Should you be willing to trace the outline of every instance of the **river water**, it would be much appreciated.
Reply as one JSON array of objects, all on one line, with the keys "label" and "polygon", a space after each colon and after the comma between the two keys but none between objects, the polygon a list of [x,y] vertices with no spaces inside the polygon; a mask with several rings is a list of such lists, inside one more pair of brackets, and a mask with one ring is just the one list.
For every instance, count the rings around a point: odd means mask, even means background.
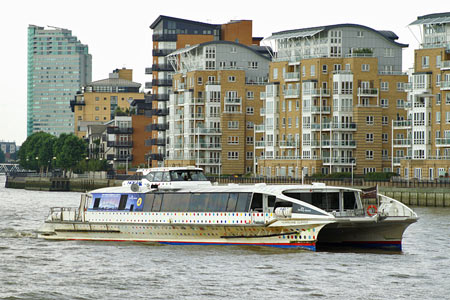
[{"label": "river water", "polygon": [[404,236],[403,253],[393,253],[366,251],[340,252],[315,252],[257,247],[223,246],[155,246],[129,243],[68,241],[48,241],[35,238],[35,232],[44,220],[51,206],[78,206],[79,193],[61,192],[39,192],[4,188],[4,177],[0,176],[0,299],[231,299],[446,299],[450,299],[450,208],[414,208],[420,217],[419,221],[408,228]]}]

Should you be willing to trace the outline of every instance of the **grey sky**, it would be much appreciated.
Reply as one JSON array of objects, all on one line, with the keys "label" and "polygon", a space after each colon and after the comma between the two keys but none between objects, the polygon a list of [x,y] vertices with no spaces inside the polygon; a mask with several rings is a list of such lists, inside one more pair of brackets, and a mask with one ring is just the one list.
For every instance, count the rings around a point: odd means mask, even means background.
[{"label": "grey sky", "polygon": [[[204,22],[220,24],[235,19],[253,19],[253,36],[266,37],[276,31],[343,23],[354,23],[364,25],[377,30],[391,30],[399,36],[399,42],[411,45],[403,53],[403,70],[413,67],[413,50],[418,47],[418,43],[407,26],[420,15],[450,11],[450,5],[445,1],[428,0],[420,5],[410,1],[328,1],[238,1],[232,0],[220,2],[216,1],[145,1],[133,0],[123,1],[111,0],[107,1],[99,0],[57,1],[53,0],[25,1],[17,0],[3,4],[0,14],[0,23],[2,43],[0,49],[1,68],[0,75],[1,92],[0,97],[0,140],[15,141],[20,145],[26,138],[27,68],[27,24],[42,26],[50,25],[70,29],[82,43],[87,44],[93,57],[93,80],[105,79],[113,69],[124,67],[133,69],[134,81],[142,83],[149,79],[144,74],[145,67],[151,66],[151,31],[148,26],[161,14]],[[416,34],[417,28],[411,28]]]}]

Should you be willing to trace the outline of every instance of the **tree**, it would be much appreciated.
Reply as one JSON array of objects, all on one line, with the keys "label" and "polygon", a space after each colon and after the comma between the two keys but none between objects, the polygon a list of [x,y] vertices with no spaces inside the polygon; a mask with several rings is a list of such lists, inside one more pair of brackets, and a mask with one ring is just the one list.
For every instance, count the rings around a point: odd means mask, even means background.
[{"label": "tree", "polygon": [[22,145],[18,153],[18,155],[21,167],[31,170],[42,171],[46,166],[47,168],[50,166],[53,155],[53,144],[57,138],[47,133],[41,132],[31,134]]},{"label": "tree", "polygon": [[54,151],[56,159],[56,165],[61,168],[65,170],[72,170],[81,161],[85,159],[87,150],[87,145],[85,141],[73,135],[68,135],[62,134],[58,140],[54,145]]},{"label": "tree", "polygon": [[5,155],[1,149],[0,150],[0,163],[4,163],[5,161]]}]

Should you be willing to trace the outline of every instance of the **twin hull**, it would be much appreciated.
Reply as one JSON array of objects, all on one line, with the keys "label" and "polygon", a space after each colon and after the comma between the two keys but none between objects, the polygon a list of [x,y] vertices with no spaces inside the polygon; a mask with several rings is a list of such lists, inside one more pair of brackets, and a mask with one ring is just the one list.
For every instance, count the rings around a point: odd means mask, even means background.
[{"label": "twin hull", "polygon": [[334,220],[278,219],[271,213],[165,213],[143,212],[91,212],[87,211],[81,220],[61,215],[52,214],[39,231],[39,237],[47,239],[62,240],[128,241],[169,244],[199,244],[222,245],[253,245],[287,248],[301,248],[315,251],[318,244],[331,245],[356,245],[401,250],[401,241],[403,232],[410,223],[405,220],[386,220],[380,221],[363,219],[359,222],[338,222]]}]

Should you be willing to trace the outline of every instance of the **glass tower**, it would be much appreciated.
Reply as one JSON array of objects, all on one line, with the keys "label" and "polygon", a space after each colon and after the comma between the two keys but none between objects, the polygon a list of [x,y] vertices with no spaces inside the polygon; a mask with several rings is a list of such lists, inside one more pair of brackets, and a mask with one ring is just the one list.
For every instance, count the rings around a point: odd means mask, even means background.
[{"label": "glass tower", "polygon": [[62,133],[74,133],[74,118],[69,104],[81,86],[91,82],[92,72],[92,58],[88,51],[88,46],[82,44],[70,30],[53,27],[46,28],[33,25],[29,25],[28,30],[28,75],[27,98],[27,136],[35,132],[43,131],[58,136]]}]

